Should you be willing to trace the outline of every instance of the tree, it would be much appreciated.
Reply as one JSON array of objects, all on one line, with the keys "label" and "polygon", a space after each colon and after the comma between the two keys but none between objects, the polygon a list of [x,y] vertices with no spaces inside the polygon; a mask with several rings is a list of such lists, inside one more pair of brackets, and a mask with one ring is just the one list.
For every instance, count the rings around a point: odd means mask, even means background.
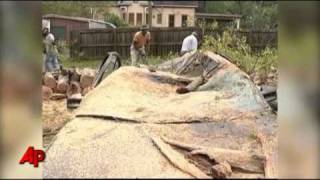
[{"label": "tree", "polygon": [[115,3],[112,1],[43,1],[42,4],[42,10],[43,14],[57,14],[69,16],[77,16],[81,17],[92,18],[94,12],[98,14],[104,13],[112,3]]},{"label": "tree", "polygon": [[260,30],[271,30],[276,29],[277,25],[278,7],[278,3],[275,1],[236,1],[207,1],[206,7],[206,11],[211,13],[234,14],[242,14],[241,25],[241,29]]},{"label": "tree", "polygon": [[113,24],[118,27],[127,27],[128,25],[125,21],[118,16],[112,13],[106,12],[104,14],[104,20],[107,22],[109,22]]}]

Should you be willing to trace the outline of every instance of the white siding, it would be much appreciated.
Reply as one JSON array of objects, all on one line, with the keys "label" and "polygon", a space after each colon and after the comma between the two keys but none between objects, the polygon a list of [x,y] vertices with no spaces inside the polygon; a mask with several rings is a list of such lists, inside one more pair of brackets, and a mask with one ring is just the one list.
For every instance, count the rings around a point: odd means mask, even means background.
[{"label": "white siding", "polygon": [[89,29],[96,28],[106,28],[106,25],[105,24],[92,21],[89,21]]},{"label": "white siding", "polygon": [[[170,14],[174,14],[175,16],[175,27],[181,27],[182,14],[183,15],[188,15],[188,26],[194,26],[195,24],[195,8],[189,7],[154,7],[152,10],[152,26],[155,27],[168,27],[169,24],[168,19]],[[146,11],[146,6],[142,6],[138,3],[133,3],[127,7],[125,12],[126,14],[126,19],[128,22],[128,14],[130,13],[134,13],[135,15],[134,25],[136,25],[136,17],[137,13],[142,13],[143,17],[143,24],[144,24],[148,23],[145,21],[147,10]],[[122,18],[122,12],[119,7],[112,7],[114,8],[110,8],[110,13],[111,12],[117,15]],[[162,24],[158,24],[157,21],[157,14],[158,14],[161,13],[162,15]]]}]

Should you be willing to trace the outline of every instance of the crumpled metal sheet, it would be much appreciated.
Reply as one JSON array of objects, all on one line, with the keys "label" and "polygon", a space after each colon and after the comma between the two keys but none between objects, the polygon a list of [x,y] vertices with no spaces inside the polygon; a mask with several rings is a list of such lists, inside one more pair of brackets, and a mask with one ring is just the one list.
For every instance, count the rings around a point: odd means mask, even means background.
[{"label": "crumpled metal sheet", "polygon": [[[276,118],[263,98],[245,73],[221,56],[208,52],[208,56],[219,64],[219,68],[212,73],[206,84],[199,87],[197,91],[184,94],[176,94],[175,89],[182,85],[178,78],[188,78],[167,72],[150,72],[146,69],[131,67],[122,67],[110,75],[85,97],[77,113],[77,117],[66,125],[58,135],[56,140],[48,151],[44,171],[44,177],[164,177],[180,177],[184,178],[193,177],[175,166],[166,159],[152,142],[151,136],[164,137],[181,142],[207,147],[215,147],[274,155],[276,150],[276,133],[277,125]],[[232,177],[264,177],[264,174],[250,174],[234,171]],[[262,145],[258,140],[257,135],[265,136],[268,143],[267,147]]]}]

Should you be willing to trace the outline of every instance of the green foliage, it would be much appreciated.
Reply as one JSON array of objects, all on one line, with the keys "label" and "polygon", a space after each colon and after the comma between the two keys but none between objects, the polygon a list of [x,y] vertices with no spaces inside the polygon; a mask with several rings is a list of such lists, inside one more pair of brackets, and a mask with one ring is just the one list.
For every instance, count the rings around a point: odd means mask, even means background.
[{"label": "green foliage", "polygon": [[108,22],[112,23],[113,24],[118,27],[127,27],[129,26],[123,19],[116,15],[112,13],[106,12],[105,14],[104,12],[105,21]]},{"label": "green foliage", "polygon": [[60,55],[60,59],[62,63],[64,68],[70,68],[75,67],[82,68],[86,68],[86,67],[95,69],[98,68],[98,67],[102,61],[102,59],[82,58],[76,59],[72,59],[66,56]]},{"label": "green foliage", "polygon": [[94,11],[96,15],[102,13],[107,10],[108,6],[111,6],[109,5],[115,2],[113,1],[43,1],[42,4],[42,14],[56,14],[70,16],[77,16],[81,17],[92,18],[93,14]]},{"label": "green foliage", "polygon": [[56,46],[59,54],[61,54],[65,55],[69,53],[69,47],[66,42],[67,41],[59,40],[57,41],[56,42]]},{"label": "green foliage", "polygon": [[202,50],[209,50],[226,56],[235,64],[241,69],[250,75],[250,74],[255,73],[260,75],[258,76],[266,77],[271,71],[271,70],[277,66],[277,50],[274,48],[270,48],[268,47],[263,50],[259,52],[252,52],[250,45],[246,42],[246,38],[236,33],[237,32],[230,28],[225,30],[221,36],[219,34],[215,37],[206,35],[203,42]]},{"label": "green foliage", "polygon": [[242,16],[240,26],[242,29],[261,30],[273,30],[277,28],[278,5],[278,1],[206,1],[206,11],[210,13],[234,14],[241,14]]},{"label": "green foliage", "polygon": [[[148,65],[157,65],[162,63],[168,60],[170,60],[179,56],[178,53],[170,52],[167,55],[163,56],[158,56],[150,55],[146,57],[146,58]],[[125,57],[127,58],[123,59],[123,65],[131,65],[131,57]]]}]

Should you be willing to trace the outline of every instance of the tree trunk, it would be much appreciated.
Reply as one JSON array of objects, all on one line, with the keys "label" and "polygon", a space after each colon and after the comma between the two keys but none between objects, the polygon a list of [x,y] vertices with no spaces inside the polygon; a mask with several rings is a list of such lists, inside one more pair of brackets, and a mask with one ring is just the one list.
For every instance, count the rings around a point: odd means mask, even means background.
[{"label": "tree trunk", "polygon": [[53,75],[49,72],[46,72],[43,78],[44,82],[44,85],[52,89],[53,90],[57,89],[56,88],[56,84],[57,84],[55,79]]},{"label": "tree trunk", "polygon": [[68,83],[69,79],[68,75],[62,76],[64,75],[60,75],[57,83],[57,92],[62,93],[66,93],[67,90],[69,85]]},{"label": "tree trunk", "polygon": [[67,90],[67,97],[69,97],[73,95],[73,94],[77,94],[81,93],[81,88],[79,82],[75,81],[72,81],[69,86]]},{"label": "tree trunk", "polygon": [[191,82],[191,83],[186,86],[186,87],[189,91],[193,91],[197,89],[198,87],[204,83],[204,79],[201,75],[200,77],[198,77]]},{"label": "tree trunk", "polygon": [[151,137],[154,143],[159,149],[162,154],[175,166],[179,169],[188,174],[196,178],[209,178],[209,176],[207,175],[199,169],[193,164],[189,162],[188,161],[183,155],[176,151],[169,145],[164,142],[161,138],[155,137]]},{"label": "tree trunk", "polygon": [[82,72],[80,80],[81,87],[84,88],[91,86],[93,82],[95,75],[95,71],[92,69],[86,68],[82,70]]},{"label": "tree trunk", "polygon": [[58,93],[53,93],[51,97],[49,98],[53,100],[58,100],[66,98],[66,94]]},{"label": "tree trunk", "polygon": [[266,161],[266,157],[264,155],[256,154],[252,154],[247,152],[236,150],[225,149],[219,148],[212,148],[197,146],[180,142],[174,140],[170,140],[166,138],[162,137],[162,138],[166,143],[191,151],[190,153],[193,155],[205,155],[211,160],[213,160],[218,163],[227,162],[231,167],[243,170],[248,172],[263,173],[264,173],[264,166]]},{"label": "tree trunk", "polygon": [[43,100],[49,100],[51,97],[53,93],[52,89],[51,88],[46,86],[42,86],[42,96]]},{"label": "tree trunk", "polygon": [[81,74],[80,70],[78,68],[75,68],[71,69],[69,73],[70,73],[70,81],[75,81],[80,82]]},{"label": "tree trunk", "polygon": [[211,169],[212,176],[215,178],[226,178],[232,175],[232,169],[229,163],[225,161],[223,162],[222,162],[218,164],[212,166]]},{"label": "tree trunk", "polygon": [[177,88],[176,92],[180,94],[189,93],[187,92],[195,91],[198,87],[204,83],[204,79],[201,75],[200,77],[198,77],[195,79],[189,84],[185,87],[181,87]]},{"label": "tree trunk", "polygon": [[94,88],[91,87],[87,87],[83,89],[82,92],[82,96],[84,96],[90,91]]}]

